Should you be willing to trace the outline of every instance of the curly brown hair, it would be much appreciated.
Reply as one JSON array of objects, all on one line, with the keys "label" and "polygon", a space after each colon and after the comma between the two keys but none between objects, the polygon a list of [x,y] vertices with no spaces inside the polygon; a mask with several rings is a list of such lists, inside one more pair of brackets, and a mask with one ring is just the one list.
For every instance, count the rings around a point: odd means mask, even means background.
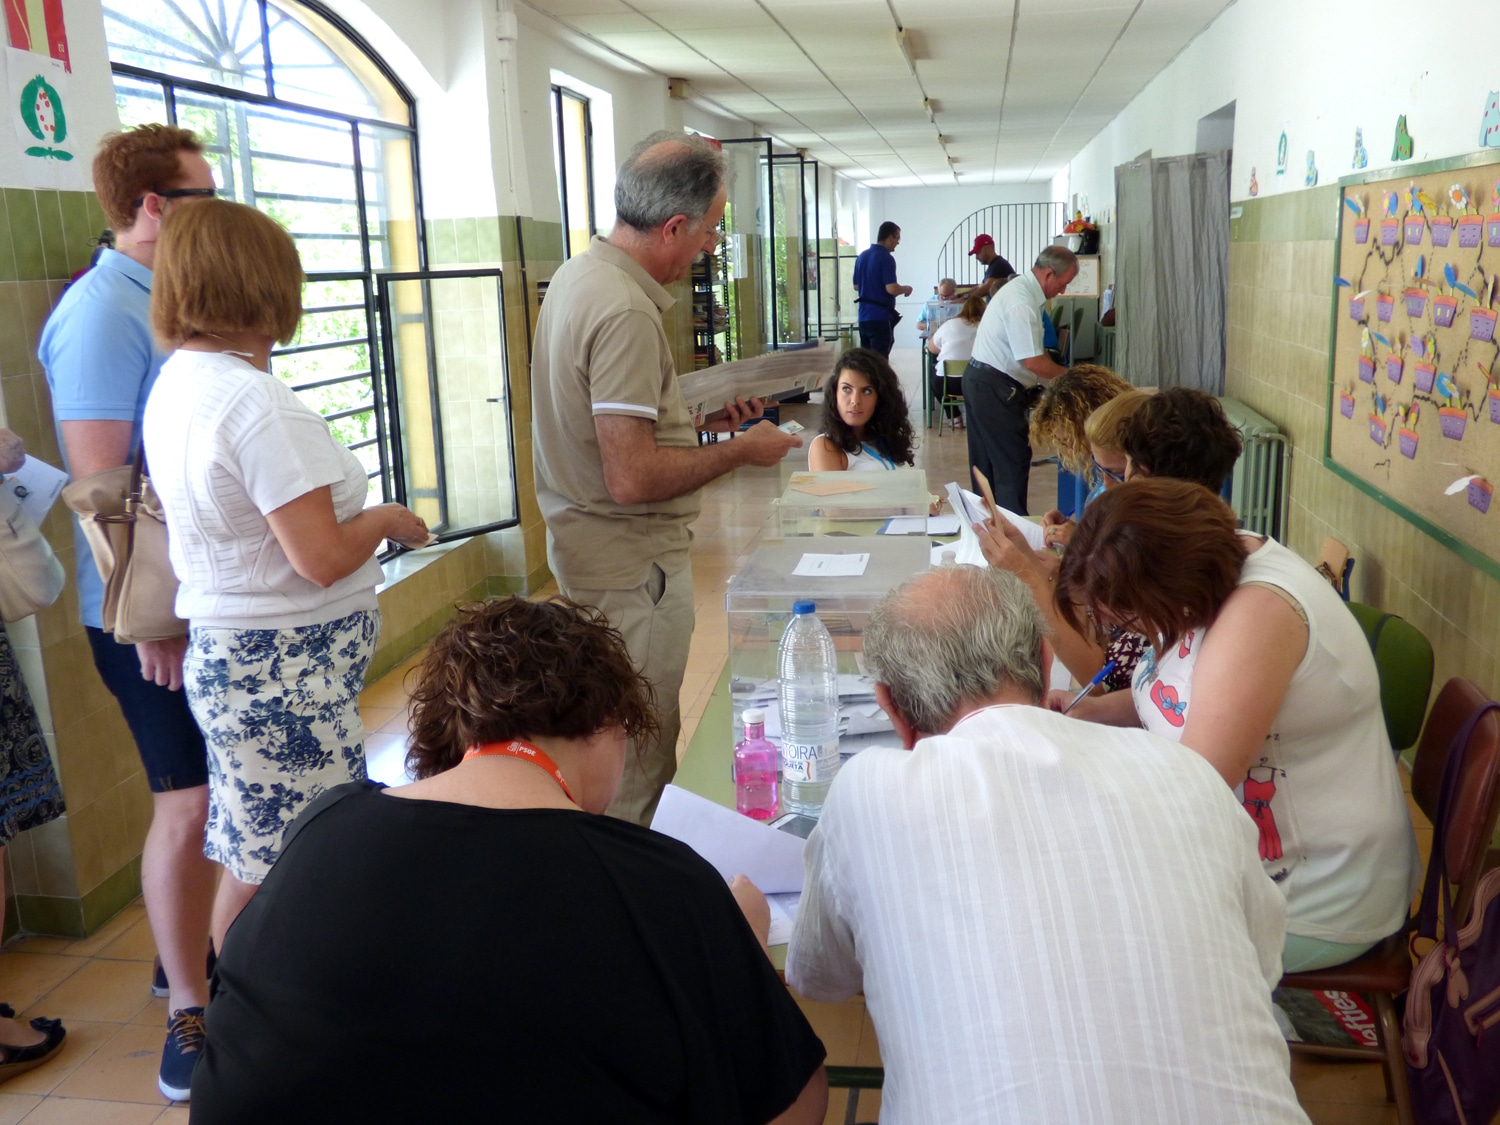
[{"label": "curly brown hair", "polygon": [[1119,395],[1132,390],[1131,385],[1108,368],[1094,364],[1077,364],[1050,382],[1032,414],[1030,426],[1030,442],[1034,447],[1055,449],[1063,469],[1094,484],[1095,473],[1085,423],[1091,413]]},{"label": "curly brown hair", "polygon": [[875,413],[863,432],[866,440],[897,465],[911,466],[914,462],[914,437],[907,404],[898,379],[886,358],[873,350],[856,347],[843,351],[824,385],[824,399],[820,431],[835,446],[847,454],[859,454],[862,445],[838,411],[837,388],[839,377],[844,370],[854,371],[868,379],[876,394]]},{"label": "curly brown hair", "polygon": [[406,758],[407,770],[420,779],[454,768],[471,746],[515,738],[583,738],[616,725],[638,742],[656,733],[657,722],[651,686],[633,665],[622,637],[597,610],[557,596],[537,602],[515,596],[459,606],[454,618],[440,631],[414,673],[418,681],[411,693],[410,744]]},{"label": "curly brown hair", "polygon": [[1055,604],[1062,619],[1075,630],[1085,631],[1084,614],[1097,621],[1104,615],[1125,619],[1111,622],[1145,635],[1161,654],[1190,630],[1210,625],[1237,586],[1246,559],[1234,513],[1222,499],[1199,484],[1163,477],[1135,478],[1109,490],[1089,504],[1063,558],[1055,588]]},{"label": "curly brown hair", "polygon": [[164,124],[148,124],[108,135],[102,139],[92,167],[93,179],[98,200],[112,228],[126,231],[134,225],[136,217],[135,201],[147,193],[169,187],[182,176],[179,153],[183,152],[202,153],[202,144],[192,131]]}]

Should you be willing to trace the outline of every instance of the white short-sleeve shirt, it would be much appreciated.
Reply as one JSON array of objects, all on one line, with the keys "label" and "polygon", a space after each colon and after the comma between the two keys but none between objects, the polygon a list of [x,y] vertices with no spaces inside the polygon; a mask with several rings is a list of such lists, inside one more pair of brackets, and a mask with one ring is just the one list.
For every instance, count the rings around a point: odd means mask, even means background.
[{"label": "white short-sleeve shirt", "polygon": [[1027,270],[1020,273],[990,300],[974,340],[972,358],[1002,371],[1026,387],[1035,386],[1039,381],[1020,361],[1044,355],[1041,309],[1047,299],[1034,273]]},{"label": "white short-sleeve shirt", "polygon": [[336,518],[345,523],[364,509],[369,482],[361,462],[333,437],[325,420],[307,408],[281,380],[228,353],[178,350],[164,363],[146,407],[142,433],[151,477],[167,517],[171,563],[180,583],[176,612],[196,625],[247,628],[287,628],[332,620],[358,610],[376,608],[375,588],[383,574],[375,557],[325,589],[296,572],[266,520],[267,514],[319,487],[330,486]]}]

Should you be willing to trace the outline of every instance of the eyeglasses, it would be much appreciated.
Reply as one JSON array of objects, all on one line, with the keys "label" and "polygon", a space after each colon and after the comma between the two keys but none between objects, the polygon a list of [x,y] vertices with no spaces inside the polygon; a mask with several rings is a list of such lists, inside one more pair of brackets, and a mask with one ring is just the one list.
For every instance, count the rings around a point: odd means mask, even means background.
[{"label": "eyeglasses", "polygon": [[1105,467],[1095,459],[1092,459],[1092,463],[1095,470],[1104,477],[1117,483],[1122,483],[1126,480],[1124,473],[1114,471]]},{"label": "eyeglasses", "polygon": [[[200,197],[216,197],[219,191],[218,187],[210,187],[206,188],[189,188],[167,189],[149,192],[165,199]],[[138,208],[144,203],[145,195],[132,202],[132,208]]]}]

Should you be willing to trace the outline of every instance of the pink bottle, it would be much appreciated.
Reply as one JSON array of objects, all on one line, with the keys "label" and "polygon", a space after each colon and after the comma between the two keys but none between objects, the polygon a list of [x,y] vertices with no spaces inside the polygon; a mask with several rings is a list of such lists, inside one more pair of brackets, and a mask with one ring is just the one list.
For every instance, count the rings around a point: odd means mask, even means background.
[{"label": "pink bottle", "polygon": [[765,712],[758,708],[751,708],[741,712],[745,730],[745,739],[736,745],[734,753],[734,774],[737,812],[757,820],[766,821],[777,816],[780,773],[780,757],[778,747],[766,738],[764,732]]}]

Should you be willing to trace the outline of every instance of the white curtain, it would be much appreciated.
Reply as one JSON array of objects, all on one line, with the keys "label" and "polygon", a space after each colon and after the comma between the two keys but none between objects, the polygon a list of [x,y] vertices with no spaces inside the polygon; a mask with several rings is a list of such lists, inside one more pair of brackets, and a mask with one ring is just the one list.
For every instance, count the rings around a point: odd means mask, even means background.
[{"label": "white curtain", "polygon": [[1228,151],[1155,159],[1148,153],[1115,169],[1117,221],[1116,253],[1117,365],[1120,374],[1136,385],[1165,387],[1185,384],[1221,396],[1224,388],[1229,236],[1229,155]]}]

